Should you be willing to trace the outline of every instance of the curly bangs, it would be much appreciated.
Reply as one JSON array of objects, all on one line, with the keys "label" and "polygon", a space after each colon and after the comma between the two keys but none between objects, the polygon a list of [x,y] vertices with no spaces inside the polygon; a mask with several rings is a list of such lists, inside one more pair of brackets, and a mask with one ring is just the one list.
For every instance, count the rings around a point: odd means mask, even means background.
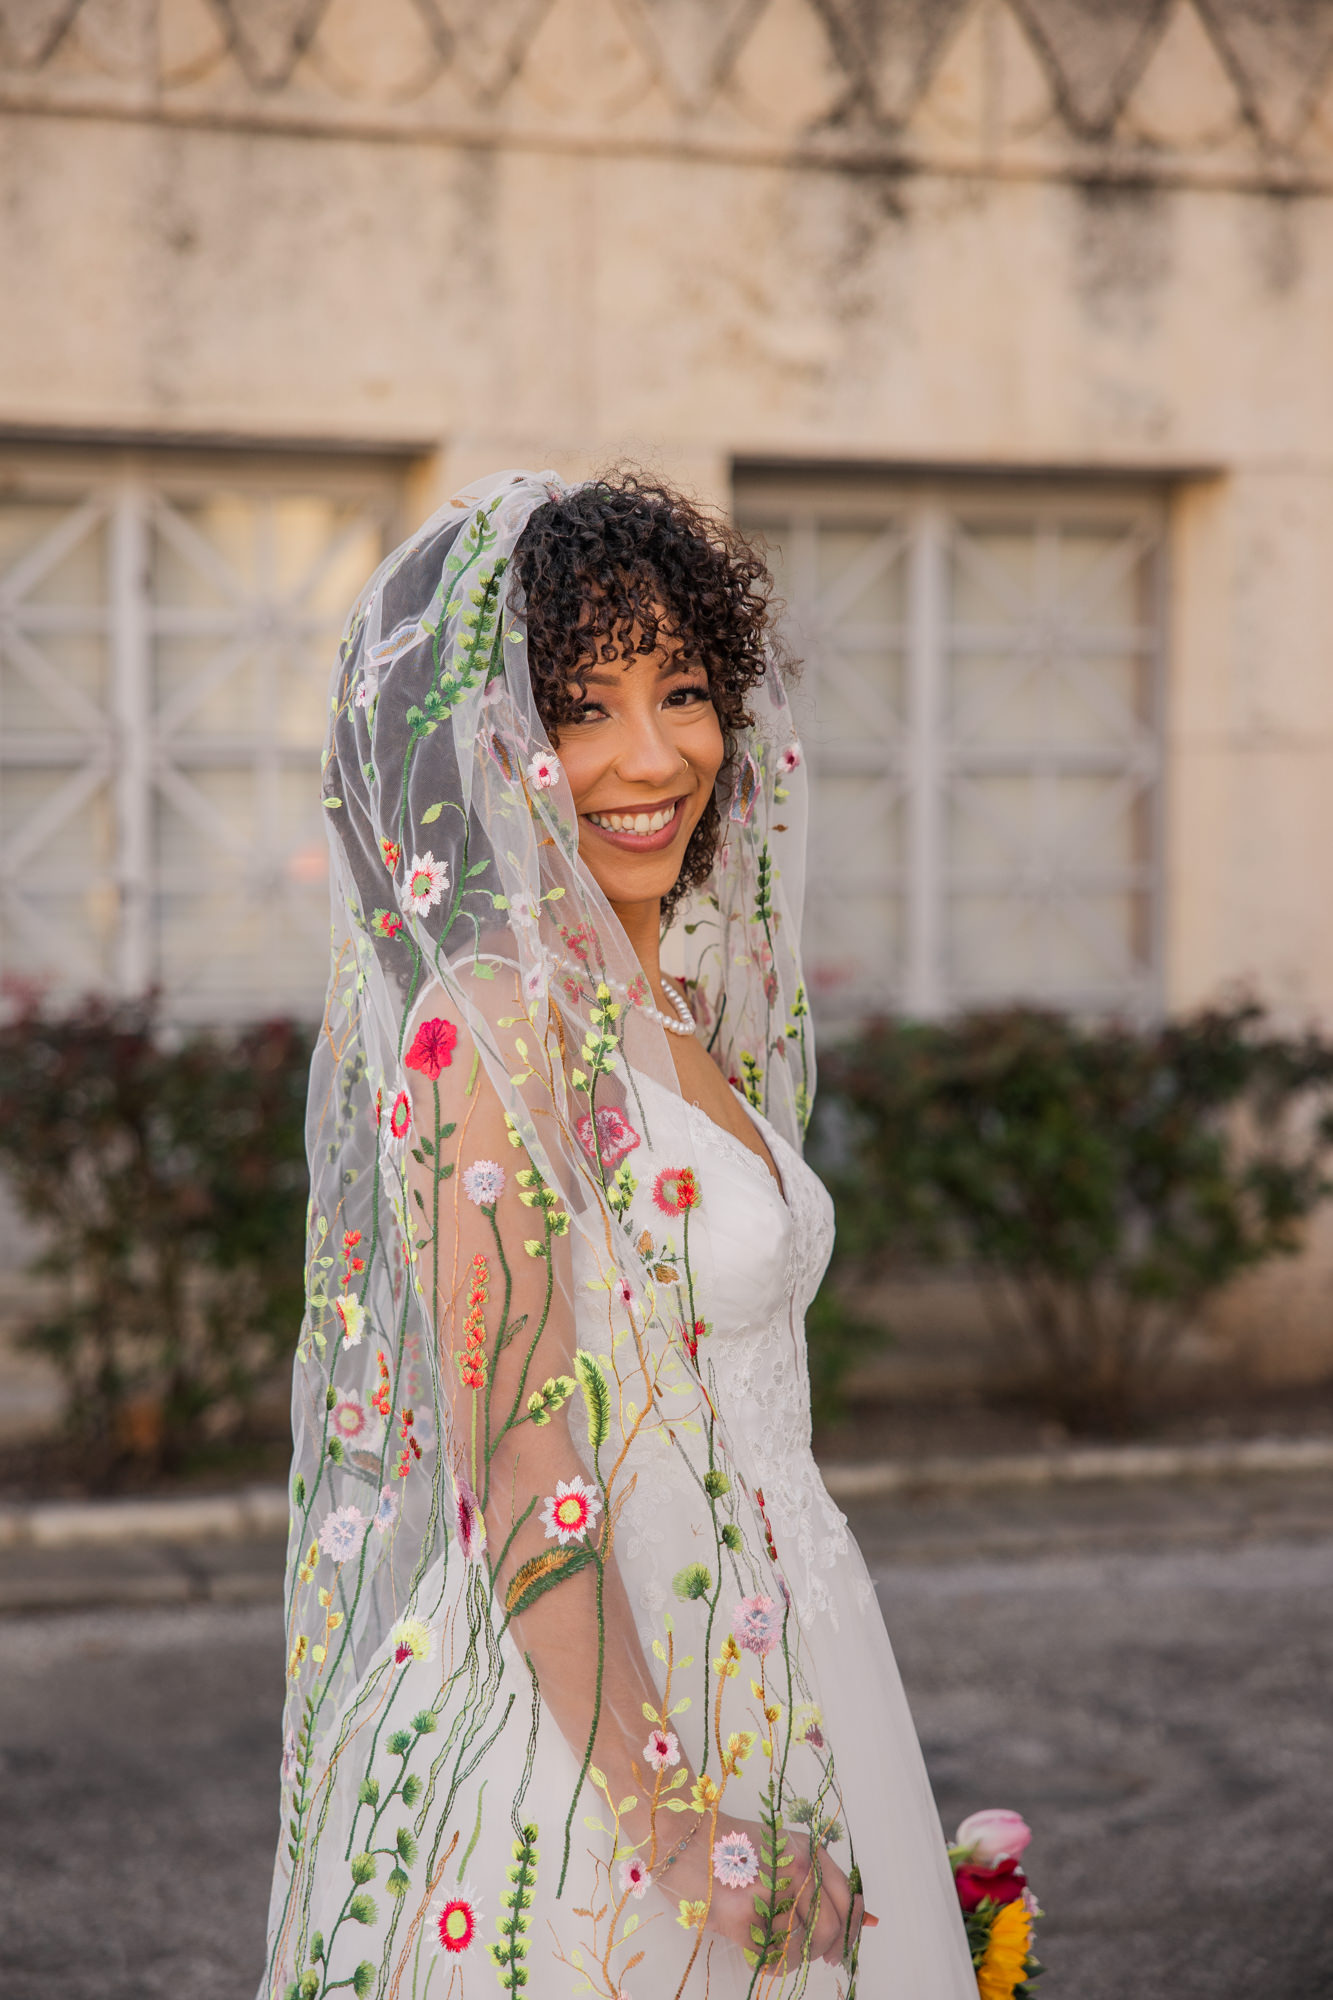
[{"label": "curly bangs", "polygon": [[[752,722],[746,698],[763,677],[772,636],[771,578],[760,556],[737,531],[666,486],[619,472],[537,507],[513,549],[512,572],[522,596],[528,631],[528,664],[538,711],[554,743],[578,709],[578,675],[592,666],[636,653],[650,655],[667,639],[705,666],[726,749],[720,779],[724,791],[734,769],[738,732]],[[710,799],[687,847],[679,879],[663,903],[664,923],[686,893],[708,881],[722,833],[716,797]]]}]

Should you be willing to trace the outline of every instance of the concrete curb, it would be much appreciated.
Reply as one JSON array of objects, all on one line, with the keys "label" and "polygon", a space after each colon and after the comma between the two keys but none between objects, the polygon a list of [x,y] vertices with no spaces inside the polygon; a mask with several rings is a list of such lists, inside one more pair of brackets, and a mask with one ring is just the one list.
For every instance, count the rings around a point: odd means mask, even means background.
[{"label": "concrete curb", "polygon": [[[825,1486],[835,1501],[851,1502],[927,1490],[971,1491],[1106,1482],[1145,1482],[1185,1478],[1333,1472],[1333,1436],[1294,1439],[1274,1438],[1181,1445],[1110,1445],[974,1458],[942,1456],[915,1461],[889,1460],[826,1464],[822,1469]],[[163,1542],[274,1537],[286,1534],[289,1496],[282,1486],[256,1486],[225,1495],[50,1503],[0,1508],[0,1549],[107,1546],[136,1541]]]},{"label": "concrete curb", "polygon": [[216,1538],[232,1539],[286,1534],[289,1506],[286,1487],[256,1486],[225,1495],[50,1503],[0,1508],[0,1548],[48,1548],[117,1544],[130,1541],[172,1542]]},{"label": "concrete curb", "polygon": [[834,1500],[851,1501],[924,1490],[976,1491],[987,1488],[1031,1488],[1098,1482],[1142,1482],[1185,1478],[1333,1472],[1333,1437],[1266,1438],[1177,1445],[1105,1445],[971,1459],[945,1456],[914,1461],[878,1461],[823,1466],[824,1483]]}]

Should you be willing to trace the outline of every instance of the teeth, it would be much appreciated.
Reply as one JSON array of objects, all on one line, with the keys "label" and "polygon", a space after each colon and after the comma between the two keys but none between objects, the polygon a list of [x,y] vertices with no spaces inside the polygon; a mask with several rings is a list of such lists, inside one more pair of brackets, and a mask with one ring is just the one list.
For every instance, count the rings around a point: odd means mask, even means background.
[{"label": "teeth", "polygon": [[650,834],[663,829],[674,817],[675,805],[649,813],[644,812],[632,813],[590,814],[593,823],[610,830],[628,832],[638,835]]}]

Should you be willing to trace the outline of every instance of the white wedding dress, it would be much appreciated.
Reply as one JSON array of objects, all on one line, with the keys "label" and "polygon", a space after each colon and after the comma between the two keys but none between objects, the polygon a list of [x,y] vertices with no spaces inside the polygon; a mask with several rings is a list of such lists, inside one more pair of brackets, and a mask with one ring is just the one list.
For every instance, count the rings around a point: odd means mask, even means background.
[{"label": "white wedding dress", "polygon": [[[855,1991],[860,2000],[976,2000],[976,1988],[936,1808],[873,1584],[843,1517],[827,1496],[811,1453],[809,1383],[802,1320],[832,1250],[833,1206],[815,1174],[767,1122],[752,1112],[782,1177],[781,1189],[759,1157],[692,1106],[687,1110],[707,1232],[691,1230],[690,1251],[712,1319],[705,1350],[738,1469],[763,1502],[800,1625],[802,1666],[819,1712],[808,1718],[832,1750],[868,1907],[880,1924],[864,1933]],[[452,1856],[440,1889],[458,1883],[477,1919],[476,1947],[444,1959],[422,1925],[392,1990],[422,2000],[474,2000],[497,1990],[486,1950],[512,1859],[513,1827],[482,1802],[525,1794],[521,1817],[541,1829],[541,1854],[529,1931],[529,1994],[551,2000],[588,1990],[581,1932],[606,1880],[607,1838],[590,1785],[582,1794],[565,1894],[553,1896],[565,1818],[579,1763],[552,1723],[543,1719],[530,1777],[523,1788],[531,1682],[509,1636],[504,1638],[498,1711],[513,1694],[511,1720],[479,1758],[459,1797],[455,1823],[478,1832],[462,1859]],[[617,1558],[647,1655],[669,1610],[679,1650],[703,1655],[705,1606],[675,1600],[662,1582],[697,1557],[681,1460],[665,1442],[639,1471],[616,1537]],[[426,1576],[417,1600],[437,1636],[430,1658],[407,1664],[393,1678],[392,1713],[373,1714],[353,1729],[331,1789],[333,1835],[348,1818],[371,1731],[377,1740],[372,1768],[387,1787],[398,1769],[388,1746],[395,1723],[428,1704],[440,1686],[443,1659],[457,1658],[466,1629],[465,1570],[455,1563]],[[644,1956],[623,1979],[624,2000],[667,2000],[678,1992],[694,1944],[671,1897],[648,1888],[633,1941]],[[684,1991],[702,2000],[743,2000],[755,1977],[733,1944],[709,1937]],[[308,1924],[326,1932],[336,1923],[347,1885],[328,1869],[316,1877]],[[781,1989],[826,2000],[848,1993],[848,1973],[817,1963]],[[728,1787],[727,1808],[735,1816],[755,1815],[759,1802],[743,1771]],[[636,1215],[651,1185],[652,1167],[641,1151]],[[788,1776],[801,1792],[800,1758],[815,1755],[798,1743]],[[829,1849],[845,1870],[852,1861],[845,1838]],[[688,1715],[672,1721],[693,1757]],[[376,1937],[361,1933],[369,1955],[376,1955]]]}]

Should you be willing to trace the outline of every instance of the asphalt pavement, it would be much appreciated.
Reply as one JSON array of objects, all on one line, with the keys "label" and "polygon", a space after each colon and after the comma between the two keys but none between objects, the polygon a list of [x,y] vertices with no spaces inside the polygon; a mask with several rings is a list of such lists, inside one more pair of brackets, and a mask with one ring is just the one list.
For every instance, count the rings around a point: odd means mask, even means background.
[{"label": "asphalt pavement", "polygon": [[[1327,1873],[1333,1830],[1333,1479],[1322,1477],[890,1499],[853,1514],[893,1633],[947,1828],[980,1804],[1016,1807],[1036,1829],[1028,1869],[1044,1905],[1045,2000],[1326,2000],[1333,1991],[1333,1941]],[[0,1853],[0,1987],[9,2000],[251,2000],[258,1976],[276,1813],[282,1671],[277,1545],[266,1540],[160,1549],[9,1551],[0,1557],[0,1754],[6,1807]]]}]

